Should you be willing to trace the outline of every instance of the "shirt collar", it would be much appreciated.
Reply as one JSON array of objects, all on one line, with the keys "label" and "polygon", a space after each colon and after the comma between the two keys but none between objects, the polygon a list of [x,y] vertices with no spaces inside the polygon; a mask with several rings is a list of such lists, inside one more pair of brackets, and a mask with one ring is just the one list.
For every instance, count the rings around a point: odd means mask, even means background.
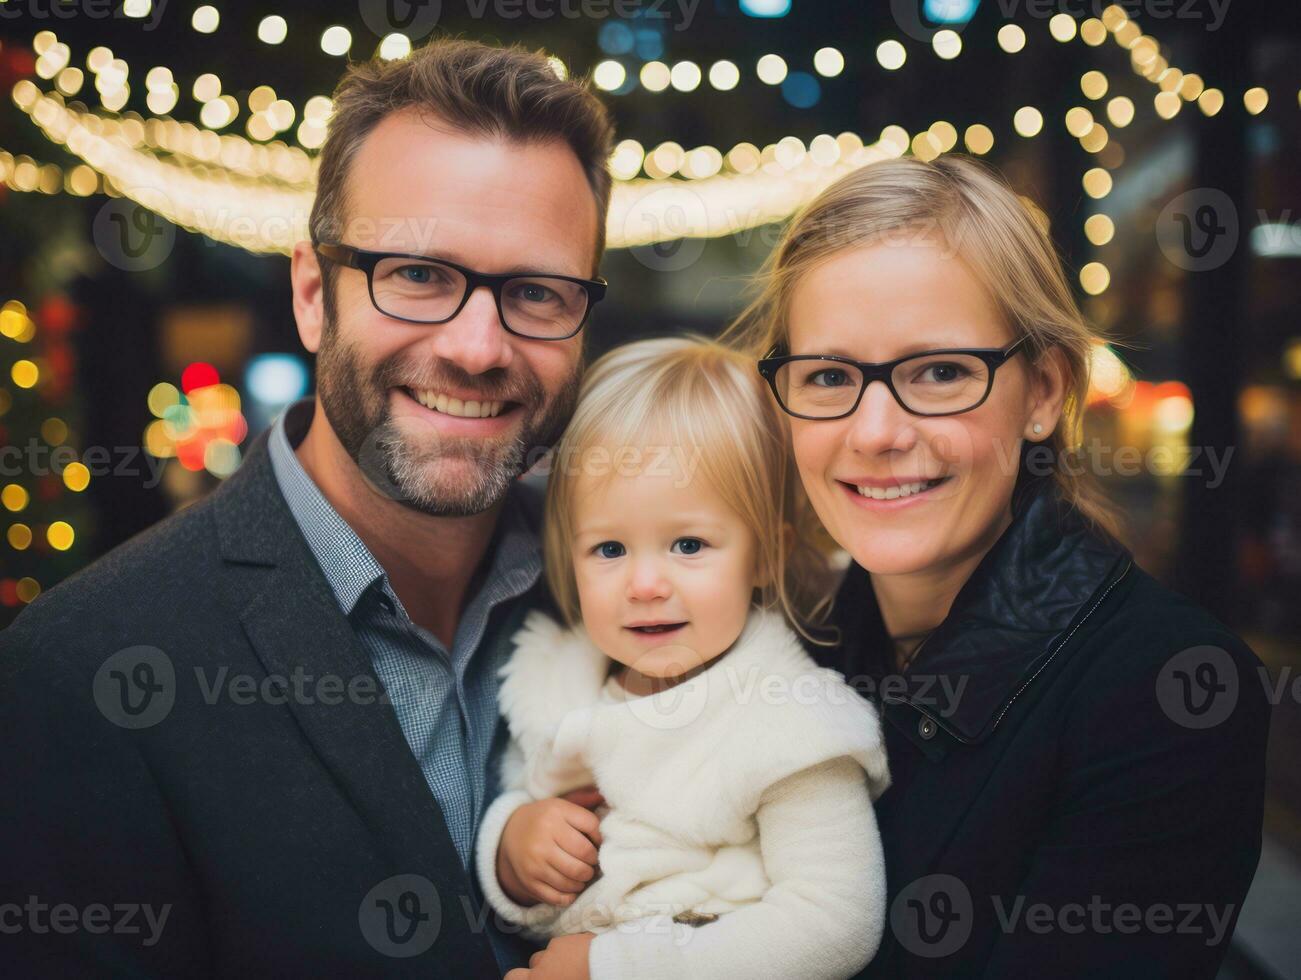
[{"label": "shirt collar", "polygon": [[[316,401],[308,397],[290,405],[274,422],[268,440],[268,448],[277,483],[295,519],[345,615],[351,615],[364,593],[377,584],[396,601],[383,568],[352,528],[331,505],[301,463],[294,450],[310,426]],[[483,585],[495,602],[524,593],[539,579],[542,564],[539,532],[520,497],[523,489],[517,481],[510,489],[489,548],[493,560]]]}]

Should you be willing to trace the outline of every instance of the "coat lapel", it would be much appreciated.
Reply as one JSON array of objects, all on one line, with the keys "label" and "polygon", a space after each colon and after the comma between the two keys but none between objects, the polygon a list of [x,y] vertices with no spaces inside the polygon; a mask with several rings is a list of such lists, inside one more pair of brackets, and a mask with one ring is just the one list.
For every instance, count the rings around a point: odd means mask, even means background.
[{"label": "coat lapel", "polygon": [[[264,435],[254,444],[240,469],[217,491],[214,510],[221,553],[225,563],[227,596],[252,647],[269,674],[292,678],[300,672],[308,678],[341,677],[345,694],[335,703],[324,703],[322,698],[286,698],[286,705],[314,750],[401,873],[424,874],[444,896],[468,894],[467,880],[437,802],[431,793],[367,655],[339,607],[321,569],[309,549],[276,483]],[[355,684],[356,697],[345,693]]]}]

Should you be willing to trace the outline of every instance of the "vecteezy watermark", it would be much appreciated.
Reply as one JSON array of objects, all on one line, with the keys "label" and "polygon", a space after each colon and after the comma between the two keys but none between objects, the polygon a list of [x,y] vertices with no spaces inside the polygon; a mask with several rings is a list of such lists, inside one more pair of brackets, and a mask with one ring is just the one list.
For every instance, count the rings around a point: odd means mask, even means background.
[{"label": "vecteezy watermark", "polygon": [[1027,903],[1025,896],[1019,895],[1009,904],[1000,896],[991,896],[1001,930],[1010,935],[1020,930],[1037,935],[1052,934],[1131,935],[1139,933],[1206,936],[1205,946],[1218,946],[1225,938],[1236,908],[1232,903],[1221,908],[1209,903],[1155,903],[1144,905],[1130,902],[1112,903],[1094,894],[1087,903],[1067,903],[1057,906],[1042,902]]},{"label": "vecteezy watermark", "polygon": [[[1217,906],[1207,903],[1124,902],[1093,895],[1085,902],[1046,903],[1028,901],[1025,895],[1010,896],[990,895],[990,902],[999,929],[1007,936],[1021,932],[1037,935],[1060,933],[1064,935],[1132,935],[1142,932],[1159,935],[1204,936],[1206,946],[1218,946],[1226,940],[1237,905]],[[900,890],[890,907],[890,928],[897,941],[913,955],[928,958],[939,958],[959,952],[971,937],[975,908],[970,890],[962,880],[951,874],[934,873],[917,879]]]},{"label": "vecteezy watermark", "polygon": [[93,20],[114,19],[137,20],[142,21],[142,30],[151,31],[157,27],[170,0],[155,0],[151,3],[146,0],[8,0],[0,5],[0,19],[26,18],[34,21],[84,18]]},{"label": "vecteezy watermark", "polygon": [[514,20],[524,18],[531,20],[603,20],[613,18],[627,20],[635,18],[641,21],[671,21],[675,32],[687,30],[692,24],[700,0],[465,0],[465,10],[472,19],[480,20],[488,16],[504,20]]},{"label": "vecteezy watermark", "polygon": [[129,272],[142,272],[157,268],[171,255],[176,239],[176,227],[152,209],[125,197],[108,200],[97,212],[92,225],[92,238],[99,253],[111,266]]},{"label": "vecteezy watermark", "polygon": [[1229,718],[1238,702],[1240,680],[1236,664],[1225,649],[1213,645],[1202,645],[1179,651],[1163,665],[1156,682],[1156,698],[1167,717],[1185,728],[1204,729],[1219,725]]},{"label": "vecteezy watermark", "polygon": [[438,24],[441,14],[441,0],[360,0],[359,9],[363,22],[376,36],[383,37],[393,33],[401,33],[414,42],[428,35]]},{"label": "vecteezy watermark", "polygon": [[288,675],[276,673],[259,676],[231,671],[229,666],[224,665],[210,672],[199,666],[194,667],[194,674],[204,703],[211,706],[223,700],[237,706],[260,704],[276,705],[283,704],[334,706],[345,703],[361,705],[389,703],[388,694],[371,674],[361,674],[347,679],[331,673],[315,675],[300,665],[293,668]]},{"label": "vecteezy watermark", "polygon": [[890,928],[897,941],[913,955],[926,958],[938,958],[951,955],[961,949],[970,937],[974,920],[974,907],[970,891],[960,879],[952,875],[936,873],[914,880],[899,891],[891,905],[889,916]]},{"label": "vecteezy watermark", "polygon": [[1156,221],[1155,231],[1159,247],[1167,259],[1176,266],[1190,272],[1208,271],[1224,265],[1236,251],[1239,238],[1239,215],[1233,200],[1221,189],[1202,187],[1184,192],[1172,199],[1161,211]]},{"label": "vecteezy watermark", "polygon": [[152,947],[158,943],[172,908],[170,902],[157,908],[149,904],[133,903],[92,903],[82,907],[67,903],[48,904],[35,895],[28,895],[23,905],[13,902],[0,904],[0,934],[12,935],[25,932],[41,935],[52,933],[66,935],[82,932],[94,935],[143,936],[142,947]]},{"label": "vecteezy watermark", "polygon": [[1063,12],[1079,21],[1090,17],[1101,19],[1108,8],[1119,8],[1131,20],[1151,19],[1157,21],[1206,22],[1206,31],[1217,31],[1223,24],[1233,0],[995,0],[1003,19],[1010,19],[1023,15],[1030,18],[1046,20]]},{"label": "vecteezy watermark", "polygon": [[[371,672],[348,677],[330,673],[315,673],[298,664],[286,673],[247,673],[233,670],[230,666],[195,665],[192,669],[193,682],[203,704],[210,706],[226,704],[238,707],[257,705],[359,705],[392,704],[396,698],[414,703],[433,694],[414,681],[392,693]],[[92,699],[105,718],[119,727],[136,730],[152,727],[164,721],[172,711],[183,683],[189,684],[189,673],[177,671],[174,661],[166,652],[154,646],[140,645],[119,650],[106,658],[92,681]]]},{"label": "vecteezy watermark", "polygon": [[[1183,727],[1193,729],[1212,728],[1227,721],[1239,704],[1245,681],[1234,658],[1222,647],[1206,644],[1179,651],[1167,660],[1156,678],[1155,692],[1158,703],[1168,719]],[[1275,679],[1263,664],[1257,664],[1255,670],[1264,698],[1270,705],[1278,706],[1286,697],[1301,705],[1301,674],[1296,674],[1290,665],[1283,666]]]},{"label": "vecteezy watermark", "polygon": [[1096,437],[1085,444],[1060,452],[1045,443],[1028,446],[1023,453],[1000,440],[994,444],[1002,472],[1011,473],[1022,465],[1031,476],[1045,477],[1059,471],[1067,476],[1078,476],[1088,473],[1099,476],[1177,475],[1184,478],[1195,479],[1207,476],[1207,489],[1216,489],[1222,484],[1234,452],[1234,447],[1155,445],[1144,451],[1133,445],[1113,446]]},{"label": "vecteezy watermark", "polygon": [[145,489],[152,489],[160,483],[167,460],[145,452],[138,446],[90,446],[79,455],[77,450],[68,445],[51,447],[33,437],[24,446],[8,445],[0,448],[0,476],[5,478],[26,475],[41,477],[53,474],[61,474],[75,461],[83,464],[92,478],[112,477],[125,478],[146,476],[141,485]]},{"label": "vecteezy watermark", "polygon": [[177,692],[176,674],[171,658],[158,647],[139,645],[120,650],[108,657],[98,670],[92,682],[92,697],[97,707],[107,720],[121,728],[135,730],[152,727],[165,719],[174,705]]},{"label": "vecteezy watermark", "polygon": [[369,890],[359,905],[358,914],[359,927],[368,944],[383,955],[395,958],[408,958],[422,954],[434,944],[440,932],[442,919],[441,904],[437,889],[429,879],[417,874],[399,874],[386,879]]}]

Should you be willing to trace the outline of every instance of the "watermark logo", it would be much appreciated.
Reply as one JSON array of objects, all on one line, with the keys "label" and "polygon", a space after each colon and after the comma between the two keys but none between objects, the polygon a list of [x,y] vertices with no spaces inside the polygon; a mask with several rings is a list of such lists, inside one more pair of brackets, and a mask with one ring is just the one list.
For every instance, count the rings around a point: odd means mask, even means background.
[{"label": "watermark logo", "polygon": [[93,220],[92,237],[99,254],[111,265],[126,272],[149,271],[161,265],[170,255],[175,245],[176,227],[149,208],[125,197],[109,200],[100,209]]},{"label": "watermark logo", "polygon": [[667,185],[645,194],[623,218],[623,240],[644,243],[632,246],[629,251],[637,261],[647,268],[659,272],[676,272],[689,268],[701,258],[706,246],[705,237],[708,231],[708,212],[701,196],[687,187]]},{"label": "watermark logo", "polygon": [[360,0],[360,13],[363,21],[374,34],[381,37],[394,33],[401,33],[414,42],[431,33],[439,22],[441,14],[441,0]]},{"label": "watermark logo", "polygon": [[1190,729],[1206,729],[1221,724],[1231,715],[1237,703],[1239,694],[1239,678],[1235,663],[1227,651],[1214,645],[1201,645],[1181,651],[1167,661],[1157,678],[1156,695],[1163,712],[1175,723]]},{"label": "watermark logo", "polygon": [[927,958],[938,958],[950,955],[961,949],[970,937],[974,918],[974,909],[970,891],[959,878],[946,874],[931,874],[914,881],[899,892],[890,908],[890,926],[895,937],[902,946],[914,955]]},{"label": "watermark logo", "polygon": [[1235,252],[1239,237],[1239,216],[1233,201],[1224,191],[1213,188],[1197,188],[1178,195],[1163,208],[1156,222],[1156,235],[1161,251],[1171,263],[1184,270],[1194,272],[1208,271],[1222,266]]},{"label": "watermark logo", "polygon": [[414,874],[399,874],[384,880],[370,890],[362,901],[358,913],[359,926],[366,941],[381,954],[396,958],[408,958],[422,954],[432,946],[440,932],[442,916],[440,899],[434,884],[423,876]]},{"label": "watermark logo", "polygon": [[158,647],[141,645],[120,650],[108,657],[98,670],[92,682],[92,694],[96,705],[107,720],[121,728],[135,730],[152,727],[166,718],[175,703],[177,688],[174,666],[170,657]]}]

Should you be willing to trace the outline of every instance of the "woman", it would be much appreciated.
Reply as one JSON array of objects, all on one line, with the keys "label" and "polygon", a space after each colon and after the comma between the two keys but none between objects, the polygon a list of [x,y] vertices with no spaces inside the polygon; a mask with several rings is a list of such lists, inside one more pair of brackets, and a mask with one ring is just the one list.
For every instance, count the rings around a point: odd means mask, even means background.
[{"label": "woman", "polygon": [[1025,205],[998,179],[974,162],[948,156],[930,164],[907,158],[864,167],[828,188],[790,224],[765,273],[763,292],[733,331],[754,353],[788,419],[796,462],[817,518],[854,560],[834,604],[841,645],[819,655],[882,703],[893,784],[877,805],[887,862],[890,923],[880,952],[863,977],[1215,976],[1259,856],[1268,709],[1253,653],[1226,627],[1137,568],[1116,538],[1116,521],[1069,452],[1079,436],[1092,342],[1049,239]]}]

